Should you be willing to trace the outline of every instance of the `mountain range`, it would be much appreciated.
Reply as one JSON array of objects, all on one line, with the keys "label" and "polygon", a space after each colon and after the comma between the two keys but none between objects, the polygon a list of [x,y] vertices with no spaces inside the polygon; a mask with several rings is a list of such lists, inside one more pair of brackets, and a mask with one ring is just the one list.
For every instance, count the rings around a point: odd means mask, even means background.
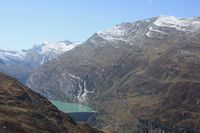
[{"label": "mountain range", "polygon": [[120,133],[130,133],[134,132],[147,133],[189,133],[195,133],[200,132],[200,93],[199,89],[200,83],[200,52],[200,17],[186,18],[178,18],[171,16],[160,16],[133,22],[128,22],[116,25],[114,27],[97,32],[86,41],[73,49],[62,54],[48,62],[43,64],[32,72],[26,84],[35,91],[49,99],[87,104],[100,112],[89,122],[99,127],[113,129]]},{"label": "mountain range", "polygon": [[15,77],[27,85],[36,92],[51,100],[56,100],[70,102],[80,103],[88,105],[99,112],[87,122],[98,127],[117,131],[119,133],[194,133],[200,132],[200,93],[199,89],[200,85],[200,19],[199,17],[185,18],[178,18],[171,16],[159,16],[134,22],[124,22],[113,27],[96,32],[84,42],[80,44],[74,44],[68,41],[60,42],[46,42],[29,50],[23,50],[19,52],[12,51],[0,50],[0,71]]},{"label": "mountain range", "polygon": [[11,76],[13,76],[25,84],[31,72],[39,66],[48,61],[55,58],[59,55],[67,51],[72,49],[80,43],[73,43],[67,40],[66,41],[54,42],[48,42],[50,41],[42,42],[44,43],[38,45],[34,45],[33,48],[26,50],[14,51],[16,50],[10,50],[0,49],[0,72],[2,72]]}]

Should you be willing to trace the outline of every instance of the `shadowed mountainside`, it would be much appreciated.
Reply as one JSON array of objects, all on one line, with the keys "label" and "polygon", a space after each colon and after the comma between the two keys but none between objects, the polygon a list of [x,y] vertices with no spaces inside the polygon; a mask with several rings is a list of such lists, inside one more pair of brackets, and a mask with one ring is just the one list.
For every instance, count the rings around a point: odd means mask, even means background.
[{"label": "shadowed mountainside", "polygon": [[31,133],[29,132],[36,133],[104,133],[97,129],[93,128],[88,125],[83,123],[79,124],[75,123],[72,119],[62,112],[60,111],[54,106],[45,98],[36,93],[29,89],[24,86],[15,79],[10,77],[0,73],[0,130],[1,133]]}]

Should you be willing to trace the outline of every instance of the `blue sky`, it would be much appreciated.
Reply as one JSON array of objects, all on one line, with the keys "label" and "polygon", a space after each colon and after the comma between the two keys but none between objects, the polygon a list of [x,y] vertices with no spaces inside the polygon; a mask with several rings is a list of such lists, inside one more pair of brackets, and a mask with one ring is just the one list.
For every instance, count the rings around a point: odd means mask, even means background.
[{"label": "blue sky", "polygon": [[132,22],[141,19],[162,15],[171,15],[179,17],[185,17],[200,16],[200,0],[0,0],[0,47],[15,49],[26,49],[32,47],[33,44],[37,44],[46,41],[56,41],[68,39],[72,41],[84,41],[89,37],[95,32],[102,29],[107,28],[122,22]]}]

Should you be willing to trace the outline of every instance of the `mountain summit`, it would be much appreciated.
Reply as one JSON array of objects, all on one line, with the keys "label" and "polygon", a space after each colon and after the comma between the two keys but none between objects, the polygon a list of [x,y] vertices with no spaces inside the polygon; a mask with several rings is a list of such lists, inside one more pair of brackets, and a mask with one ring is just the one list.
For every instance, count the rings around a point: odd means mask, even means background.
[{"label": "mountain summit", "polygon": [[69,41],[65,41],[55,42],[46,41],[42,43],[43,44],[32,46],[34,47],[28,50],[27,51],[26,55],[24,59],[24,62],[31,65],[34,68],[50,60],[55,58],[59,55],[63,53],[72,49],[78,45],[80,43],[73,43]]}]

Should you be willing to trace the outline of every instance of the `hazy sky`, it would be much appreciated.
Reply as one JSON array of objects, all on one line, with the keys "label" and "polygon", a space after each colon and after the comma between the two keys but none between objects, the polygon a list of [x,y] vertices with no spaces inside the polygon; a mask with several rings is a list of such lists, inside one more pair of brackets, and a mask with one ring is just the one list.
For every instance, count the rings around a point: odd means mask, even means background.
[{"label": "hazy sky", "polygon": [[0,47],[15,49],[30,48],[33,44],[37,44],[46,41],[55,41],[68,39],[72,41],[83,41],[90,37],[93,33],[97,31],[117,24],[125,21],[132,22],[139,19],[148,18],[153,16],[166,15],[171,15],[179,17],[185,17],[200,16],[200,0],[0,0]]}]

